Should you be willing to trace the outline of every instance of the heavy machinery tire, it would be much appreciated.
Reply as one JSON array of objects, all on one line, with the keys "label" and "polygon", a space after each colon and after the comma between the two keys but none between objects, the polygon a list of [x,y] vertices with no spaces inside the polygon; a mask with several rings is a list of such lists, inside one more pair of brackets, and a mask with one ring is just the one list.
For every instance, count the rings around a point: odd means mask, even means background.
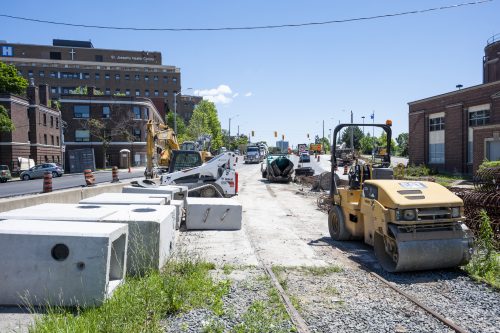
[{"label": "heavy machinery tire", "polygon": [[200,197],[217,197],[215,189],[211,187],[207,187],[200,190]]},{"label": "heavy machinery tire", "polygon": [[267,177],[267,171],[263,171],[262,174],[262,178],[266,179]]},{"label": "heavy machinery tire", "polygon": [[349,240],[351,236],[348,230],[346,229],[344,215],[342,210],[339,206],[335,205],[330,209],[328,216],[328,222],[329,232],[332,239],[338,241],[342,241]]}]

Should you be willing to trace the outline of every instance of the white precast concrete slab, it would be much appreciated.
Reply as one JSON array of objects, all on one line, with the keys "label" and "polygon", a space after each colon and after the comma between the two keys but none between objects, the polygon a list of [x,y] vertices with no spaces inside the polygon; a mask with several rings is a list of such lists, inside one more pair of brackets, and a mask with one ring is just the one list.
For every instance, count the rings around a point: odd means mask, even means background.
[{"label": "white precast concrete slab", "polygon": [[129,186],[125,186],[122,190],[123,193],[130,193],[149,194],[153,196],[151,197],[164,197],[167,205],[170,200],[172,200],[174,193],[179,193],[178,189],[164,188],[167,186],[151,187],[145,187]]},{"label": "white precast concrete slab", "polygon": [[[173,198],[177,200],[185,200],[188,196],[188,191],[189,187],[184,185],[166,185],[169,187],[173,189],[178,189],[179,191],[175,193]],[[162,186],[160,187],[164,187],[166,186]]]},{"label": "white precast concrete slab", "polygon": [[128,205],[132,204],[145,205],[165,205],[165,198],[152,198],[149,194],[131,193],[103,193],[96,196],[81,200],[79,203],[82,204],[112,205]]},{"label": "white precast concrete slab", "polygon": [[124,224],[52,221],[14,220],[3,220],[0,225],[0,304],[5,305],[23,304],[61,306],[91,306],[101,304],[123,280],[126,268],[127,252],[128,226]]},{"label": "white precast concrete slab", "polygon": [[112,222],[127,223],[129,227],[129,234],[127,262],[127,274],[134,275],[142,275],[151,269],[159,269],[163,267],[170,255],[174,247],[176,215],[176,210],[174,206],[157,205],[153,206],[140,206],[132,205],[104,218],[102,222]]},{"label": "white precast concrete slab", "polygon": [[40,220],[73,221],[100,221],[105,217],[114,213],[121,208],[119,207],[112,207],[108,205],[85,205],[71,204],[47,203],[4,212],[0,213],[0,220],[7,219],[21,219]]},{"label": "white precast concrete slab", "polygon": [[175,207],[176,209],[176,223],[175,227],[177,231],[180,227],[184,211],[185,205],[185,201],[183,200],[171,200],[170,203],[170,205]]},{"label": "white precast concrete slab", "polygon": [[242,205],[237,201],[233,199],[223,198],[191,198],[187,197],[186,216],[186,226],[188,230],[234,230],[241,229],[242,215]]}]

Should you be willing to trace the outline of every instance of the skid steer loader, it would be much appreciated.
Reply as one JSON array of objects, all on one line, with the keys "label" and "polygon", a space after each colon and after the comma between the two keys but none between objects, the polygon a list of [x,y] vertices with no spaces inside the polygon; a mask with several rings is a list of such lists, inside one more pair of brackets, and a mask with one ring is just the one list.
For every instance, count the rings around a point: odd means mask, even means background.
[{"label": "skid steer loader", "polygon": [[380,264],[386,271],[395,272],[448,268],[466,264],[470,259],[473,238],[471,233],[464,223],[463,208],[463,201],[444,187],[436,183],[423,181],[394,180],[391,165],[391,127],[392,123],[389,119],[385,124],[339,124],[334,131],[333,143],[337,141],[337,135],[342,128],[349,126],[374,126],[382,128],[387,134],[386,153],[380,162],[371,164],[362,164],[357,161],[352,165],[348,174],[348,186],[337,186],[338,177],[335,173],[337,166],[337,159],[334,144],[332,152],[332,177],[330,195],[332,201],[328,216],[329,232],[333,240],[342,241],[360,239],[374,247],[375,254]]}]

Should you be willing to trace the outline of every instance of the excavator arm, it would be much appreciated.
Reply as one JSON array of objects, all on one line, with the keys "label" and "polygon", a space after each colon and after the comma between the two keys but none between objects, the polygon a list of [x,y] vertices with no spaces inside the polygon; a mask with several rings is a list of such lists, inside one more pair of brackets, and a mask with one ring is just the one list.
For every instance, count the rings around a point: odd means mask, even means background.
[{"label": "excavator arm", "polygon": [[175,132],[169,127],[167,125],[155,123],[150,119],[147,124],[146,139],[146,159],[147,161],[145,173],[145,178],[153,178],[154,174],[153,175],[154,161],[158,154],[159,156],[157,163],[159,167],[168,169],[172,156],[172,150],[178,150],[180,147]]}]

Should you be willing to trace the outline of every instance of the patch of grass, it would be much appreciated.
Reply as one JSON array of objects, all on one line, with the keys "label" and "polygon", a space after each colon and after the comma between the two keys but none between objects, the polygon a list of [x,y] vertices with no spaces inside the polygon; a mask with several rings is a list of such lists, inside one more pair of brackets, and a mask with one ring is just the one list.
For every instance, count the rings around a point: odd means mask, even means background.
[{"label": "patch of grass", "polygon": [[270,288],[268,294],[268,300],[257,300],[252,303],[242,317],[243,321],[236,325],[233,330],[236,333],[252,333],[271,332],[275,333],[296,332],[295,327],[289,327],[288,323],[290,319],[276,289],[274,288]]},{"label": "patch of grass", "polygon": [[227,275],[231,274],[231,272],[235,270],[235,266],[230,264],[224,264],[222,268],[223,272]]},{"label": "patch of grass", "polygon": [[310,266],[312,267],[307,266],[301,267],[301,271],[302,270],[312,275],[319,276],[323,276],[330,275],[330,274],[342,272],[342,268],[338,266],[332,265],[330,266]]},{"label": "patch of grass", "polygon": [[202,323],[202,332],[205,333],[223,333],[225,328],[225,326],[219,321],[212,319]]},{"label": "patch of grass", "polygon": [[500,253],[495,250],[494,237],[493,231],[491,226],[491,222],[485,210],[481,210],[480,214],[481,222],[477,239],[476,237],[474,248],[475,252],[473,255],[472,259],[465,268],[471,277],[479,281],[483,281],[489,284],[495,288],[500,290]]},{"label": "patch of grass", "polygon": [[334,295],[339,295],[340,293],[337,288],[336,288],[332,286],[327,286],[324,290],[324,291],[327,295],[336,296]]},{"label": "patch of grass", "polygon": [[60,307],[50,307],[47,314],[37,319],[29,331],[33,333],[75,332],[163,332],[160,321],[165,315],[177,313],[195,308],[209,308],[217,314],[222,314],[222,296],[229,292],[230,281],[214,282],[210,276],[209,271],[215,268],[213,264],[201,261],[182,260],[169,262],[162,272],[153,271],[141,278],[130,278],[114,292],[113,296],[100,307],[71,310]]}]

